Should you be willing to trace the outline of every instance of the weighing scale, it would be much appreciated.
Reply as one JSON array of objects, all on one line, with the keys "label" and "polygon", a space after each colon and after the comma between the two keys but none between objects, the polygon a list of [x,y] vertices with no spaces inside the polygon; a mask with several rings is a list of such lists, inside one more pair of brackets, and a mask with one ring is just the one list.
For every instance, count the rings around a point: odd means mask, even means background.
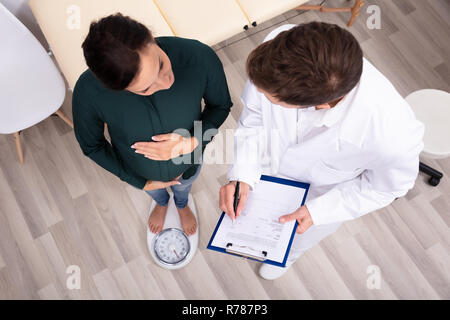
[{"label": "weighing scale", "polygon": [[[163,229],[160,233],[156,234],[150,231],[147,223],[147,243],[150,254],[156,263],[163,268],[172,270],[181,268],[187,265],[192,259],[198,247],[198,237],[199,223],[193,198],[189,193],[188,205],[197,220],[197,228],[195,234],[188,236],[184,233],[182,229],[178,211],[173,200],[173,195],[171,192]],[[156,203],[156,202],[153,200],[150,210],[150,215],[154,208]]]}]

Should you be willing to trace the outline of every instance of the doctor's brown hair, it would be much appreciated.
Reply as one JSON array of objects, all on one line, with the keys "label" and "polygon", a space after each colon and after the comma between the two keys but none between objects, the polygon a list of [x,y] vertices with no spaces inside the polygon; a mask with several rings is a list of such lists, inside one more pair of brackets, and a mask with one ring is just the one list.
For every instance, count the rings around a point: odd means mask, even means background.
[{"label": "doctor's brown hair", "polygon": [[250,53],[246,65],[248,76],[255,86],[267,92],[283,102],[294,105],[306,107],[329,103],[343,96],[353,89],[359,81],[361,76],[363,63],[363,53],[357,40],[350,32],[336,25],[318,22],[301,24],[277,35],[274,39],[264,42]]}]

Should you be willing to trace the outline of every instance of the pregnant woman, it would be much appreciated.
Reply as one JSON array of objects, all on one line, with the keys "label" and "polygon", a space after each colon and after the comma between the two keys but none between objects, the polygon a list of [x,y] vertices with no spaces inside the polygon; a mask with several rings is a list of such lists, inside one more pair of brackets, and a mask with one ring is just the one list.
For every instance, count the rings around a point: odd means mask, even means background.
[{"label": "pregnant woman", "polygon": [[[83,153],[102,167],[136,188],[144,189],[157,203],[149,218],[148,224],[151,231],[158,234],[162,229],[170,196],[165,188],[171,187],[184,232],[189,235],[195,234],[197,224],[195,217],[187,204],[190,189],[200,170],[201,155],[206,145],[229,114],[232,104],[222,64],[213,50],[199,41],[174,37],[153,37],[149,29],[142,24],[118,13],[91,23],[89,32],[82,46],[88,69],[79,78],[74,89],[72,105],[75,134]],[[112,142],[106,140],[104,134],[105,122]],[[201,104],[203,98],[205,105],[203,111]],[[181,135],[173,131],[187,133]],[[197,130],[199,122],[201,130]]]}]

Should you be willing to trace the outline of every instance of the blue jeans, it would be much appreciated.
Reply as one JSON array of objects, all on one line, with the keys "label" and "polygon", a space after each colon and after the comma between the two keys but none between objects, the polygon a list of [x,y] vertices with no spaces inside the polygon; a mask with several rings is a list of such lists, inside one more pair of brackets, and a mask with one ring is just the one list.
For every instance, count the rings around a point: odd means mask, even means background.
[{"label": "blue jeans", "polygon": [[[181,177],[179,180],[180,185],[174,185],[170,187],[173,192],[174,196],[174,201],[177,208],[181,209],[187,206],[189,193],[191,189],[193,183],[199,175],[201,168],[201,164],[197,169],[196,173],[193,176],[186,180]],[[163,206],[167,206],[170,196],[166,188],[161,188],[163,189],[158,189],[150,191],[145,190],[145,192],[149,194],[158,205]]]}]

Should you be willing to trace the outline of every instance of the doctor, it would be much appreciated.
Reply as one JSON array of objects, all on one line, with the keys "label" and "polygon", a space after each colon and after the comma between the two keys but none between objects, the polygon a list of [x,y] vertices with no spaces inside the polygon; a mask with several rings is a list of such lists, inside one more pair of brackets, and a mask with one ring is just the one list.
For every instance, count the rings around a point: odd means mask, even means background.
[{"label": "doctor", "polygon": [[[235,160],[228,173],[229,183],[220,188],[220,206],[232,219],[238,218],[244,207],[249,192],[259,180],[261,174],[269,174],[310,183],[311,187],[305,205],[279,218],[281,224],[295,219],[299,224],[291,249],[286,269],[263,263],[258,273],[264,278],[271,280],[279,277],[306,251],[339,228],[343,221],[354,219],[390,204],[393,200],[406,194],[413,186],[418,173],[424,127],[415,117],[409,106],[386,77],[365,59],[358,43],[352,34],[336,25],[317,22],[298,25],[285,25],[274,30],[266,38],[249,56],[247,62],[247,71],[249,78],[242,95],[243,108],[235,138]],[[241,182],[238,207],[234,213],[233,202],[236,180]]]}]

